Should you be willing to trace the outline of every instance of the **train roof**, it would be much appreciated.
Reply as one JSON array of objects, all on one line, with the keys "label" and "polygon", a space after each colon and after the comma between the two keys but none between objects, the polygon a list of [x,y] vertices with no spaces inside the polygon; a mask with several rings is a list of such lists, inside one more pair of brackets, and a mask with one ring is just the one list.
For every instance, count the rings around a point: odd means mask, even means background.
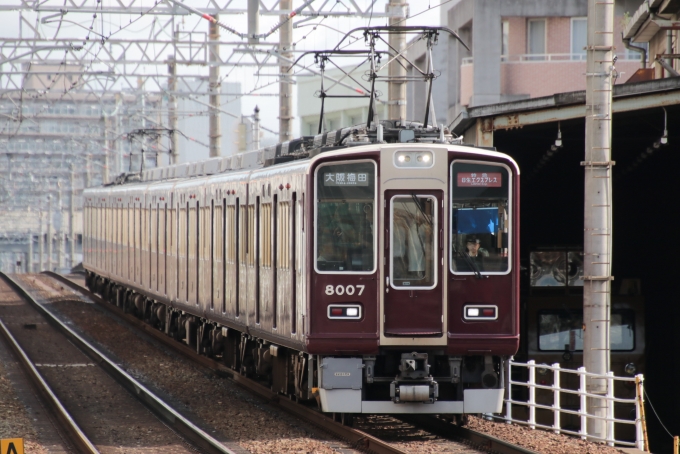
[{"label": "train roof", "polygon": [[392,143],[441,144],[453,144],[462,145],[462,138],[454,137],[448,129],[442,125],[438,127],[410,121],[383,120],[371,127],[361,124],[311,136],[305,136],[275,145],[226,157],[213,158],[202,161],[178,164],[135,172],[122,174],[106,186],[137,183],[148,183],[213,175],[242,170],[254,170],[313,157],[328,151],[345,150],[364,145]]}]

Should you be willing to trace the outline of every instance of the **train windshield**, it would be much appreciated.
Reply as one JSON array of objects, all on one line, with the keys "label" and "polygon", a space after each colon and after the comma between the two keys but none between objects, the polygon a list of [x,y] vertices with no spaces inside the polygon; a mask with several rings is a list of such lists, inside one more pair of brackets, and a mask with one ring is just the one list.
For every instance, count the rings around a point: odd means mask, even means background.
[{"label": "train windshield", "polygon": [[510,173],[507,166],[465,161],[455,161],[451,167],[451,246],[450,255],[451,270],[456,273],[506,274],[509,270],[510,208]]},{"label": "train windshield", "polygon": [[375,238],[374,233],[375,211],[375,194],[376,167],[373,161],[327,164],[319,166],[316,172],[316,210],[315,263],[317,272],[348,273],[355,272],[373,272],[375,268]]},{"label": "train windshield", "polygon": [[[582,312],[564,310],[556,311],[541,311],[538,315],[539,336],[538,343],[540,351],[583,351],[583,316]],[[610,334],[610,346],[613,351],[632,351],[635,346],[635,337],[634,326],[635,318],[633,310],[613,310],[611,315]]]}]

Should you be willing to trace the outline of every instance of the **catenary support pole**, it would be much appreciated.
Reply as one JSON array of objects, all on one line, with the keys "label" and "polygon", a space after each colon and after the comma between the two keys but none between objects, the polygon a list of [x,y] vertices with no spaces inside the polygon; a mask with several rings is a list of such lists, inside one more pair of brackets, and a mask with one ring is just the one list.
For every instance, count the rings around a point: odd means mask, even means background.
[{"label": "catenary support pole", "polygon": [[259,14],[260,0],[248,0],[248,44],[257,44],[261,41],[258,36],[259,34]]},{"label": "catenary support pole", "polygon": [[[390,80],[388,83],[388,119],[395,120],[404,120],[406,116],[406,82],[403,80],[407,75],[405,66],[408,64],[402,59],[396,59],[388,65],[388,74],[390,79],[395,78],[402,79],[397,81]],[[401,0],[389,0],[387,7],[390,15],[389,20],[390,25],[406,26],[404,19],[408,16],[408,2]],[[406,48],[406,35],[401,33],[398,34],[392,33],[389,36],[389,43],[392,48],[391,53],[396,51],[401,52]]]},{"label": "catenary support pole", "polygon": [[[210,52],[209,60],[211,64],[209,71],[209,96],[210,110],[209,131],[210,141],[209,145],[210,149],[210,157],[217,157],[221,156],[221,133],[220,114],[221,84],[219,78],[220,73],[219,66],[220,59],[219,56],[219,43],[220,35],[218,23],[210,22],[209,30],[210,44],[209,48]],[[219,19],[216,15],[214,19]]]},{"label": "catenary support pole", "polygon": [[69,244],[70,248],[69,255],[70,256],[69,267],[72,268],[76,266],[75,257],[75,245],[76,241],[75,234],[75,198],[76,194],[75,183],[75,168],[72,163],[70,166],[70,195],[69,218]]},{"label": "catenary support pole", "polygon": [[[288,74],[292,74],[292,65],[280,61],[279,104],[280,102],[279,117],[279,141],[283,142],[291,140],[292,136],[292,79]],[[286,15],[280,15],[280,20],[285,22],[279,29],[279,38],[280,52],[283,57],[290,59],[293,57],[291,50],[292,40],[292,32],[293,20]],[[281,0],[280,5],[280,10],[285,11],[292,10],[292,0]]]},{"label": "catenary support pole", "polygon": [[[176,59],[174,54],[169,56],[168,70],[170,75],[168,82],[169,97],[168,98],[168,111],[170,134],[170,165],[179,164],[179,132],[178,134],[177,98],[176,94],[177,90]],[[177,30],[173,31],[173,46],[176,50],[177,39],[179,32],[179,26],[177,26]]]},{"label": "catenary support pole", "polygon": [[38,234],[39,248],[38,268],[37,272],[40,272],[44,270],[44,242],[43,219],[43,213],[41,209],[39,212],[39,236]]},{"label": "catenary support pole", "polygon": [[52,202],[52,196],[48,194],[48,202],[47,225],[47,250],[48,248],[47,257],[47,261],[46,265],[48,270],[53,271],[53,228],[52,221],[53,223]]},{"label": "catenary support pole", "polygon": [[[589,373],[604,375],[610,370],[610,348],[609,344],[612,249],[612,170],[611,151],[613,67],[614,2],[601,2],[597,0],[588,0],[588,14],[585,128],[586,132],[584,169],[585,174],[584,221],[584,365]],[[603,419],[588,418],[587,434],[594,439],[605,439],[607,424]],[[604,398],[589,397],[587,401],[588,414],[605,418],[608,403]],[[607,392],[607,381],[603,378],[587,377],[586,388],[589,393],[604,397]]]}]

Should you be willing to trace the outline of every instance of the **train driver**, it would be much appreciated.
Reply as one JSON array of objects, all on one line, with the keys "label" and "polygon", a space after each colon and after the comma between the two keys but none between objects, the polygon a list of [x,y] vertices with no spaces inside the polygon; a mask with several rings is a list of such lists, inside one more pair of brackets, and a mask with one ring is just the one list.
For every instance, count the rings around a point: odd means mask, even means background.
[{"label": "train driver", "polygon": [[475,235],[468,235],[466,239],[466,244],[467,254],[472,260],[475,264],[479,270],[484,270],[484,258],[489,256],[488,252],[485,249],[480,247],[481,245],[480,239]]}]

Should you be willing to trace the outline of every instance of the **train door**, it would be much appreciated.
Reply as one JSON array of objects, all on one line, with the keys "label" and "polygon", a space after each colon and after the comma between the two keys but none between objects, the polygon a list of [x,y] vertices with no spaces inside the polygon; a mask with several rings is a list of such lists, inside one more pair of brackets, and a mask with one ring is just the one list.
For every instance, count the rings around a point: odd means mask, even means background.
[{"label": "train door", "polygon": [[441,270],[441,241],[443,192],[428,190],[405,191],[388,189],[385,193],[385,255],[384,336],[441,336],[443,331],[443,289]]}]

